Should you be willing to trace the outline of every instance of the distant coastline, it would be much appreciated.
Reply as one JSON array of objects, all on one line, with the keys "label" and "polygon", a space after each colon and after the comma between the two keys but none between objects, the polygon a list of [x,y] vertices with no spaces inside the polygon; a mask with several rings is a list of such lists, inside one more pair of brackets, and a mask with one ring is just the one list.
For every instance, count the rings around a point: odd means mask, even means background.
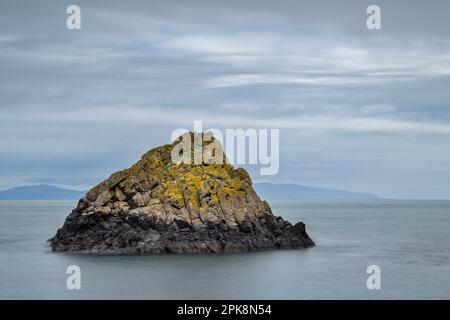
[{"label": "distant coastline", "polygon": [[361,200],[380,199],[380,197],[373,194],[361,192],[353,192],[328,188],[313,187],[295,184],[283,184],[261,183],[255,183],[254,188],[261,198],[268,200]]},{"label": "distant coastline", "polygon": [[63,188],[50,185],[33,185],[31,186],[25,186],[17,187],[5,190],[0,192],[0,200],[77,200],[85,196],[86,191],[80,191]]},{"label": "distant coastline", "polygon": [[[346,200],[361,199],[379,199],[378,196],[368,193],[353,192],[326,188],[320,188],[294,184],[253,183],[254,188],[261,198],[267,200],[306,200],[327,199],[331,200],[338,199]],[[49,185],[33,185],[29,186],[22,186],[0,191],[0,200],[77,200],[83,198],[86,192]]]}]

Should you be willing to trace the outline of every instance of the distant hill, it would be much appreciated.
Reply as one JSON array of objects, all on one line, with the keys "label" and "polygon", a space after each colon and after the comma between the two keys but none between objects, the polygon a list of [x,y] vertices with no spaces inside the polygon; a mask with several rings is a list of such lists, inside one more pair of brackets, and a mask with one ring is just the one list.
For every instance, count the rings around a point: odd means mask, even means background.
[{"label": "distant hill", "polygon": [[294,184],[282,184],[260,183],[255,183],[253,186],[257,193],[262,199],[273,200],[293,200],[300,199],[298,200],[331,199],[329,200],[338,199],[378,199],[379,197],[375,195],[367,193],[352,192],[340,190],[324,188],[312,187]]},{"label": "distant hill", "polygon": [[34,185],[32,186],[28,186],[18,187],[10,189],[4,191],[0,191],[0,200],[77,200],[85,196],[86,191],[79,191],[67,189],[62,188],[49,185]]},{"label": "distant hill", "polygon": [[[253,186],[257,193],[262,199],[269,200],[293,200],[297,199],[301,200],[328,199],[377,199],[378,196],[371,194],[345,191],[333,189],[312,187],[294,184],[282,184],[260,183],[255,183]],[[77,200],[83,198],[86,192],[62,188],[49,185],[33,185],[13,188],[4,191],[0,191],[0,200]]]}]

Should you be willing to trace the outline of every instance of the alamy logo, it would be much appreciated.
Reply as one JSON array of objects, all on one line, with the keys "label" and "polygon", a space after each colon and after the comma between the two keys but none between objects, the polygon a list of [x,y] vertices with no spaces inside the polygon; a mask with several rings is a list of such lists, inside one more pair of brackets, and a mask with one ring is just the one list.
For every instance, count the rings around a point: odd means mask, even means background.
[{"label": "alamy logo", "polygon": [[67,17],[66,21],[66,25],[67,29],[72,30],[80,30],[81,28],[81,10],[79,6],[75,5],[71,5],[67,7],[66,12],[67,14],[71,14]]},{"label": "alamy logo", "polygon": [[174,130],[171,136],[171,142],[181,137],[180,141],[176,144],[172,150],[171,155],[172,162],[177,163],[194,164],[211,163],[222,164],[226,162],[233,164],[240,164],[261,165],[260,172],[261,175],[274,175],[278,173],[279,167],[279,129],[225,129],[225,136],[221,130],[212,128],[207,130],[203,133],[203,126],[201,121],[194,121],[194,126],[193,139],[188,130],[182,128]]},{"label": "alamy logo", "polygon": [[377,265],[371,265],[367,267],[366,273],[371,275],[367,278],[366,284],[368,289],[371,290],[377,289],[381,289],[381,270],[379,266]]},{"label": "alamy logo", "polygon": [[68,290],[80,290],[81,288],[81,270],[79,266],[77,265],[71,265],[67,267],[66,272],[69,276],[66,281],[66,286]]},{"label": "alamy logo", "polygon": [[377,30],[381,29],[381,10],[380,6],[376,5],[371,5],[367,8],[366,12],[370,15],[367,19],[366,24],[368,29],[371,30]]}]

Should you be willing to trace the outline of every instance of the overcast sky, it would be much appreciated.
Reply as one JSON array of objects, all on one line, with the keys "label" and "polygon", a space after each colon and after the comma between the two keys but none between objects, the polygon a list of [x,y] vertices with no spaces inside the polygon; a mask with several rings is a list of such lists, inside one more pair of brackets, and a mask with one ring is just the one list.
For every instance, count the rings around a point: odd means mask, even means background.
[{"label": "overcast sky", "polygon": [[[257,168],[248,166],[254,181],[282,183],[286,182],[374,193],[387,198],[450,198],[450,1],[366,1],[362,0],[322,1],[230,1],[200,0],[166,1],[35,1],[2,0],[0,6],[0,189],[21,185],[45,183],[84,189],[93,186],[117,170],[128,167],[149,149],[169,142],[171,131],[180,127],[192,129],[194,120],[203,120],[205,127],[228,128],[280,128],[280,172],[274,176],[259,176]],[[76,4],[82,8],[82,30],[66,30],[66,6]],[[381,5],[382,30],[368,30],[366,26],[366,7],[374,3]]]}]

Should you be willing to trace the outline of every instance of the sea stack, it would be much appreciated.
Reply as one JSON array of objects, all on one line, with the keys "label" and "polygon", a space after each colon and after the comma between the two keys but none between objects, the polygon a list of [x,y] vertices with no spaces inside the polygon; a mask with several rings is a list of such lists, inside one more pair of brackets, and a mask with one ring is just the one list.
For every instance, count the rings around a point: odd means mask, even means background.
[{"label": "sea stack", "polygon": [[[182,138],[194,139],[193,133],[188,133],[172,143],[150,150],[133,167],[112,174],[109,178],[90,190],[68,217],[51,241],[52,250],[62,252],[108,254],[206,253],[248,252],[261,250],[306,248],[315,245],[305,230],[305,226],[301,221],[293,225],[280,217],[274,216],[268,203],[260,199],[252,187],[252,182],[246,170],[240,168],[236,169],[225,160],[223,164],[209,161],[197,164],[185,163],[174,163],[171,156],[174,149],[180,142]],[[211,137],[210,142],[218,143]]]}]

